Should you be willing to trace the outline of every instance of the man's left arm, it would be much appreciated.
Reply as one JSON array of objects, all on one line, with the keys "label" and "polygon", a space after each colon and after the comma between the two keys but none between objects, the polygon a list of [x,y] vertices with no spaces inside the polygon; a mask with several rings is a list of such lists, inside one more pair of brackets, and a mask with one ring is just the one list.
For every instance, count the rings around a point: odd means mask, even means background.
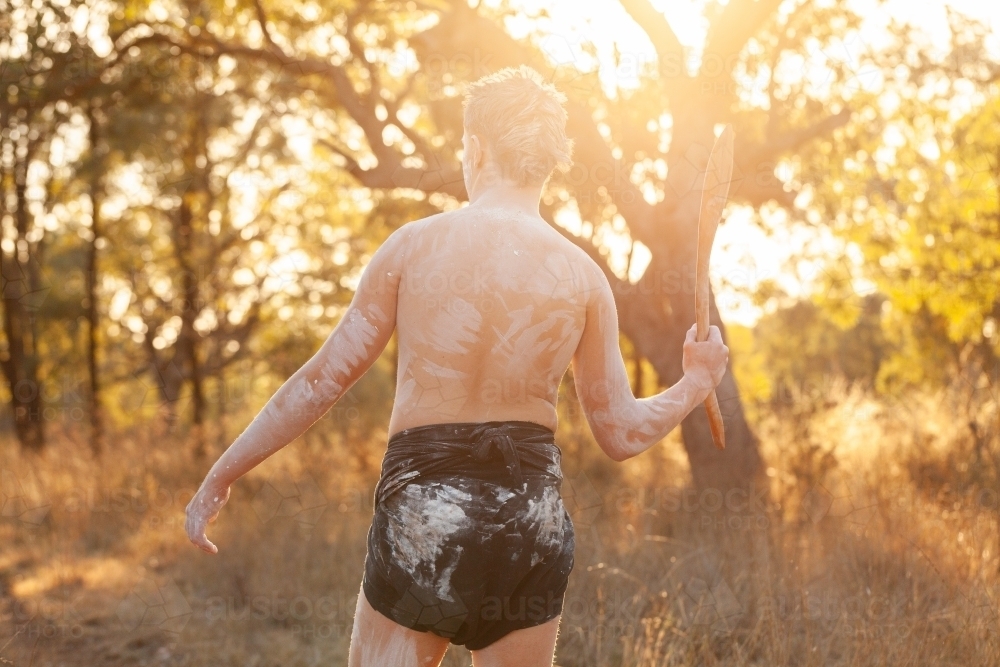
[{"label": "man's left arm", "polygon": [[318,351],[281,386],[251,423],[213,465],[198,492],[188,505],[186,530],[192,542],[207,552],[216,553],[218,549],[204,536],[205,525],[214,519],[228,498],[231,484],[299,436],[327,412],[372,365],[384,349],[395,328],[397,299],[405,252],[413,227],[405,225],[391,234],[375,253],[364,271],[355,295],[341,320]]}]

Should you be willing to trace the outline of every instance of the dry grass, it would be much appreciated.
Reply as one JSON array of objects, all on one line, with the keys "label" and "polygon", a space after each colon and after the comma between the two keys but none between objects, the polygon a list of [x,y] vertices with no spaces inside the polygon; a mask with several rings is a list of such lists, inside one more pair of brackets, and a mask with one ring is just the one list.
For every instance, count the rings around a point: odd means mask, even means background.
[{"label": "dry grass", "polygon": [[[772,488],[768,505],[713,512],[716,497],[683,495],[684,468],[675,442],[621,466],[602,459],[575,418],[564,419],[560,435],[568,481],[563,490],[577,528],[577,558],[565,607],[556,664],[566,667],[692,665],[991,665],[1000,662],[997,478],[978,442],[971,444],[952,406],[941,396],[913,399],[910,410],[887,406],[841,387],[824,406],[788,404],[756,427],[765,444]],[[138,431],[123,434],[100,466],[92,462],[67,433],[39,459],[4,450],[4,517],[0,525],[0,657],[16,665],[344,665],[361,572],[379,453],[385,433],[374,434],[367,445],[315,432],[238,484],[212,536],[222,550],[217,558],[205,556],[186,543],[182,528],[183,508],[206,465],[191,463],[182,438]],[[451,649],[445,665],[469,665],[468,652]]]}]

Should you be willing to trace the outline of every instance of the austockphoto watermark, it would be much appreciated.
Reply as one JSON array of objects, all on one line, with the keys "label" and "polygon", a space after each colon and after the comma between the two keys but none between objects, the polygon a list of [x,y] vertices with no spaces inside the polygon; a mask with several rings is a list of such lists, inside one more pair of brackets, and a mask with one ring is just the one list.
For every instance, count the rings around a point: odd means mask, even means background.
[{"label": "austockphoto watermark", "polygon": [[136,514],[159,513],[169,513],[186,507],[196,490],[193,486],[174,490],[159,488],[152,490],[137,486],[123,486],[107,489],[94,488],[82,489],[74,488],[65,493],[62,503],[62,510],[68,513],[78,513],[83,512],[117,514],[132,513]]},{"label": "austockphoto watermark", "polygon": [[[446,270],[442,269],[405,271],[402,276],[366,270],[362,275],[359,288],[375,291],[394,290],[401,296],[420,300],[428,307],[438,307],[459,314],[475,310],[488,311],[503,307],[496,299],[496,284],[500,274],[477,264],[473,269]],[[696,291],[696,275],[692,265],[691,269],[677,267],[664,269],[648,267],[637,282],[626,282],[616,287],[616,293],[627,295],[694,295]],[[547,283],[553,294],[561,294],[568,298],[589,293],[600,289],[582,264],[572,264],[564,260],[554,259],[537,269],[536,276],[543,285]],[[776,274],[751,267],[736,266],[723,269],[715,273],[720,283],[751,286],[773,279]]]},{"label": "austockphoto watermark", "polygon": [[[133,373],[133,378],[137,386],[132,391],[118,394],[118,401],[122,408],[141,413],[145,418],[169,414],[167,408],[190,405],[191,398],[181,392],[187,382],[187,377],[179,365],[172,361],[163,368],[144,368]],[[231,372],[219,381],[207,382],[203,388],[203,398],[208,406],[224,406],[227,411],[234,412],[253,405],[262,406],[274,395],[272,378],[247,372]],[[349,390],[340,400],[317,420],[326,424],[357,425],[363,420],[361,401]],[[290,408],[292,417],[302,414],[311,414],[309,405]]]},{"label": "austockphoto watermark", "polygon": [[84,633],[82,618],[71,601],[46,599],[23,599],[11,596],[8,608],[8,618],[15,633],[22,639],[80,639]]},{"label": "austockphoto watermark", "polygon": [[[16,419],[32,421],[61,422],[87,422],[92,414],[92,398],[85,378],[74,374],[52,374],[37,380],[21,379],[11,387],[12,405]],[[131,409],[160,406],[180,400],[180,396],[166,391],[172,380],[183,377],[181,369],[174,363],[162,369],[147,369],[135,372],[134,376],[143,386],[142,390],[129,392],[120,397],[121,406]],[[240,407],[250,398],[268,398],[256,382],[257,377],[248,373],[233,373],[226,376],[222,382],[209,382],[205,388],[205,399],[214,405],[223,404]],[[361,419],[359,408],[352,405],[339,405],[323,417],[328,420],[353,422]]]},{"label": "austockphoto watermark", "polygon": [[[64,373],[48,376],[39,380],[21,379],[11,387],[12,401],[16,418],[32,421],[84,421],[89,415],[89,394],[83,377]],[[41,407],[32,404],[41,401]]]},{"label": "austockphoto watermark", "polygon": [[[323,489],[312,476],[294,477],[280,470],[265,480],[254,494],[252,503],[259,519],[265,523],[275,518],[314,517],[317,521],[327,508],[336,513],[370,515],[374,510],[374,486],[337,486],[335,490]],[[69,514],[131,514],[142,516],[151,528],[183,525],[186,507],[196,492],[196,487],[185,487],[177,489],[159,488],[151,489],[141,485],[126,485],[109,488],[71,488],[57,499],[56,505],[60,510]],[[9,494],[11,498],[22,497],[15,494],[16,489]],[[51,507],[46,499],[44,507]],[[4,498],[8,495],[5,487]]]},{"label": "austockphoto watermark", "polygon": [[[271,266],[263,270],[237,262],[214,266],[206,265],[185,269],[160,270],[154,262],[149,262],[146,268],[131,270],[128,275],[128,309],[122,315],[138,312],[147,296],[160,294],[169,287],[176,295],[169,300],[167,308],[171,316],[179,318],[186,314],[195,316],[216,307],[215,299],[200,288],[219,282],[221,274],[248,271],[252,274],[251,281],[237,285],[226,279],[232,292],[255,293],[259,299],[266,299],[275,294],[286,293],[291,287],[298,294],[303,287],[301,281],[310,271],[309,261],[301,258],[291,258],[289,264],[279,269]],[[88,283],[88,272],[77,269],[67,272],[62,284],[55,289],[66,297],[86,298],[85,287]],[[196,286],[194,294],[189,297],[186,286]],[[171,185],[176,188],[184,183],[180,182]]]},{"label": "austockphoto watermark", "polygon": [[848,595],[820,594],[767,596],[758,600],[755,606],[760,617],[765,615],[784,622],[827,622],[848,621],[880,624],[898,621],[905,617],[906,609],[896,598],[865,592]]},{"label": "austockphoto watermark", "polygon": [[183,530],[186,518],[185,509],[195,492],[194,487],[175,490],[160,488],[152,490],[142,486],[123,486],[111,488],[72,488],[59,499],[58,507],[71,516],[83,514],[91,518],[95,515],[108,515],[146,530]]},{"label": "austockphoto watermark", "polygon": [[540,624],[561,614],[563,624],[575,627],[583,627],[601,636],[630,637],[640,631],[643,605],[636,603],[634,597],[616,588],[603,597],[566,594],[561,598],[550,592],[543,594],[484,597],[478,613],[480,620],[488,622],[521,622],[530,621]]},{"label": "austockphoto watermark", "polygon": [[321,596],[274,594],[260,594],[242,598],[231,596],[213,596],[205,601],[203,616],[206,624],[229,623],[277,623],[289,628],[294,636],[306,638],[350,637],[358,598],[358,592],[350,593],[338,591],[331,594]]},{"label": "austockphoto watermark", "polygon": [[[90,51],[71,50],[61,62],[57,72],[61,86],[67,88],[91,84],[96,80],[107,82],[112,80],[125,81],[144,80],[152,92],[177,92],[191,89],[191,81],[219,75],[219,66],[209,59],[189,58],[184,64],[185,69],[183,73],[179,70],[181,50],[176,48],[160,50],[157,57],[141,58],[124,57],[116,60],[106,57],[100,57]],[[43,89],[55,73],[50,59],[44,58],[25,63],[21,61],[15,66],[0,67],[0,85],[12,84],[27,91]]]},{"label": "austockphoto watermark", "polygon": [[563,621],[570,626],[589,628],[591,632],[598,637],[630,637],[641,634],[641,624],[643,605],[637,604],[633,595],[627,595],[621,588],[615,588],[602,597],[567,594],[563,602],[562,611]]},{"label": "austockphoto watermark", "polygon": [[673,485],[658,487],[621,488],[615,492],[611,505],[616,511],[625,514],[648,512],[698,514],[699,526],[706,528],[739,530],[766,529],[770,524],[770,516],[774,509],[768,502],[768,488],[752,486],[748,489],[737,487],[724,490],[712,488],[698,489],[689,487]]},{"label": "austockphoto watermark", "polygon": [[[739,599],[723,581],[711,586],[685,586],[677,594],[660,596],[667,602],[668,613],[683,628],[703,627],[718,632],[731,632],[742,626],[768,620],[786,625],[811,624],[833,633],[883,635],[890,633],[905,637],[912,632],[914,620],[904,605],[894,598],[865,592],[852,595],[777,595],[751,599]],[[620,589],[615,589],[602,596],[566,596],[562,605],[562,621],[565,626],[580,628],[593,635],[616,638],[637,636],[643,633],[642,622],[648,612],[647,606],[633,595]],[[509,598],[491,598],[483,608],[484,620],[545,620],[557,608],[551,597],[537,595]]]},{"label": "austockphoto watermark", "polygon": [[476,609],[470,610],[460,598],[443,601],[418,590],[411,590],[394,605],[394,612],[398,617],[430,626],[437,630],[454,633],[464,624],[511,622],[529,624],[540,624],[561,615],[564,624],[618,637],[632,636],[640,626],[644,606],[636,603],[635,597],[615,588],[602,597],[568,594],[559,596],[552,592],[504,596],[496,595],[485,596],[478,601]]},{"label": "austockphoto watermark", "polygon": [[497,68],[494,62],[496,53],[476,48],[469,52],[446,53],[431,51],[426,53],[419,62],[411,52],[395,52],[386,58],[388,70],[391,74],[398,75],[417,69],[423,74],[430,94],[437,95],[444,91],[448,86],[478,79],[491,73]]}]

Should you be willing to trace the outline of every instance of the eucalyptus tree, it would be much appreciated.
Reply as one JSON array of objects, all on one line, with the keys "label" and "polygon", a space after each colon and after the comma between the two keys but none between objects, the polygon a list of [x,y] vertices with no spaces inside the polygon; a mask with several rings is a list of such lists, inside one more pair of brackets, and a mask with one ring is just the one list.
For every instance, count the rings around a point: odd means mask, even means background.
[{"label": "eucalyptus tree", "polygon": [[[718,123],[733,123],[737,137],[733,201],[758,209],[783,209],[795,220],[806,216],[796,204],[805,169],[777,169],[809,145],[830,146],[831,135],[862,111],[848,103],[858,86],[857,62],[827,56],[823,50],[855,36],[860,19],[844,4],[813,1],[739,0],[705,6],[709,27],[705,41],[697,51],[683,47],[666,18],[646,0],[623,0],[622,7],[642,27],[657,51],[654,65],[638,69],[638,88],[607,90],[596,71],[579,60],[553,63],[549,41],[562,38],[540,20],[522,37],[514,38],[504,24],[514,10],[507,2],[494,7],[457,0],[437,2],[386,2],[272,3],[228,2],[210,16],[180,5],[167,21],[149,14],[135,18],[160,46],[204,57],[266,64],[294,83],[312,124],[315,144],[365,191],[426,201],[439,208],[458,205],[465,197],[458,156],[461,132],[461,84],[503,66],[528,63],[551,78],[569,97],[570,129],[576,145],[574,168],[550,182],[544,212],[554,224],[603,266],[615,292],[622,330],[666,385],[679,379],[682,337],[693,320],[694,244],[701,178]],[[734,378],[728,372],[719,390],[727,431],[727,451],[715,451],[703,411],[695,410],[681,427],[696,487],[726,489],[762,482],[763,466],[757,440],[746,422]],[[652,259],[635,283],[614,269],[608,258],[609,231],[646,246]],[[822,82],[804,75],[803,61],[819,51]],[[583,234],[556,224],[566,210],[581,217]],[[713,303],[711,322],[723,326]]]}]

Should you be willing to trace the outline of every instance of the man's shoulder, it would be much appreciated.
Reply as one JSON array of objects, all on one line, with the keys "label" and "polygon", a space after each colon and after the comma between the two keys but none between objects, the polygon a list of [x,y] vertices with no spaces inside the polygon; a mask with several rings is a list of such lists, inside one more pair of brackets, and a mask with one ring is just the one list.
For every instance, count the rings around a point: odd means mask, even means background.
[{"label": "man's shoulder", "polygon": [[452,211],[444,211],[403,223],[394,233],[411,239],[415,234],[419,234],[434,226],[438,223],[448,219],[456,212]]},{"label": "man's shoulder", "polygon": [[608,280],[601,267],[584,249],[554,229],[553,234],[558,237],[559,246],[564,255],[571,264],[574,278],[578,291],[590,295],[598,293],[608,285]]}]

